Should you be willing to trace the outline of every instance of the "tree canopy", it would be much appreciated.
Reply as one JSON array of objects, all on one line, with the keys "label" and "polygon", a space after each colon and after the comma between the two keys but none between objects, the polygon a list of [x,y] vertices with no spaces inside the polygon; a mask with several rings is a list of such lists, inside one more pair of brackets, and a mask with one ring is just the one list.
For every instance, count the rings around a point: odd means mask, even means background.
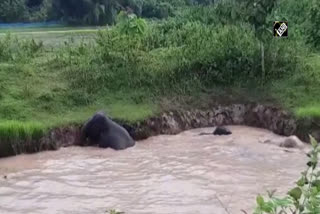
[{"label": "tree canopy", "polygon": [[114,23],[117,13],[121,10],[132,10],[137,16],[141,16],[149,18],[165,18],[172,14],[173,8],[189,4],[207,3],[212,1],[204,0],[178,0],[174,1],[170,0],[2,0],[0,3],[0,22],[17,22],[21,21],[25,22],[55,20],[61,20],[72,23],[81,24],[89,24],[93,25],[110,24]]}]

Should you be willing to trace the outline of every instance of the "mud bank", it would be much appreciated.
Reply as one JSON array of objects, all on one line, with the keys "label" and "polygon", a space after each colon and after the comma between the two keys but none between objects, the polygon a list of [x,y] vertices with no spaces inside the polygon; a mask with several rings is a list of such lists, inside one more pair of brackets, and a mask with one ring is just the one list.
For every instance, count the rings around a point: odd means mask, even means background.
[{"label": "mud bank", "polygon": [[[125,121],[120,121],[115,119],[118,123],[132,126],[135,130],[132,136],[135,140],[142,140],[152,136],[163,134],[173,135],[189,129],[211,127],[221,125],[242,125],[266,129],[271,131],[277,134],[285,136],[296,135],[302,140],[308,142],[308,135],[312,134],[316,139],[320,140],[320,128],[312,119],[298,120],[290,113],[276,107],[257,104],[234,104],[225,106],[220,105],[214,106],[208,109],[178,110],[168,111],[133,124],[129,124]],[[47,150],[54,150],[63,147],[81,144],[78,137],[81,129],[81,125],[68,125],[68,126],[56,128],[52,130],[38,142],[32,144],[34,148],[22,152],[30,153]],[[22,153],[15,149],[10,152],[12,155]]]},{"label": "mud bank", "polygon": [[[201,109],[189,110],[178,110],[168,111],[161,114],[133,124],[129,124],[125,121],[120,121],[115,119],[119,124],[132,126],[135,130],[132,136],[135,140],[143,140],[149,137],[164,134],[174,135],[186,130],[198,128],[202,128],[223,125],[242,125],[266,129],[283,136],[297,135],[301,140],[308,141],[308,135],[311,134],[320,139],[320,128],[315,126],[312,120],[296,120],[293,115],[281,109],[275,107],[256,104],[233,104],[235,105],[221,106],[216,106],[206,110]],[[75,125],[55,129],[50,132],[48,136],[45,137],[45,141],[53,143],[54,142],[56,148],[79,144],[77,136],[79,135],[81,125]]]}]

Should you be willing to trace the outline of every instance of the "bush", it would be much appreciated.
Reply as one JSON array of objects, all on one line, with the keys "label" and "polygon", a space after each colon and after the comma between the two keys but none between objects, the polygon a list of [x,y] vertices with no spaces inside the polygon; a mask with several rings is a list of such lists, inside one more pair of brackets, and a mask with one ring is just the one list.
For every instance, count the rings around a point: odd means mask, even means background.
[{"label": "bush", "polygon": [[1,0],[0,3],[0,22],[12,22],[24,20],[28,17],[28,11],[26,7],[25,0]]},{"label": "bush", "polygon": [[173,8],[171,4],[167,2],[159,2],[155,0],[144,0],[143,3],[141,15],[146,18],[156,18],[160,19],[162,18],[166,18],[171,15],[172,15],[173,11]]},{"label": "bush", "polygon": [[268,213],[279,214],[283,213],[290,214],[299,214],[297,213],[306,214],[316,214],[320,213],[320,171],[318,167],[318,159],[320,151],[320,147],[314,138],[310,136],[312,147],[312,151],[307,154],[309,160],[307,163],[307,169],[301,173],[300,179],[296,182],[296,186],[288,192],[287,196],[280,198],[274,196],[274,192],[268,192],[269,199],[267,202],[260,194],[257,198],[257,206],[255,210],[254,214],[261,214]]},{"label": "bush", "polygon": [[256,57],[257,53],[257,47],[256,40],[252,31],[246,27],[226,26],[219,28],[202,24],[196,22],[194,23],[186,23],[181,29],[176,32],[176,38],[180,38],[180,42],[184,41],[183,52],[183,57],[185,58],[185,62],[182,68],[184,70],[182,75],[197,75],[207,87],[213,86],[216,84],[226,84],[231,85],[237,82],[243,82],[251,76],[255,77],[256,74],[255,65],[257,61]]},{"label": "bush", "polygon": [[[192,21],[184,23],[178,20],[172,19],[159,23],[153,23],[140,29],[139,24],[135,22],[142,19],[132,18],[128,22],[120,23],[114,28],[98,32],[95,44],[83,44],[77,47],[67,45],[59,58],[63,63],[69,78],[74,89],[84,89],[85,93],[91,94],[98,90],[128,90],[146,88],[151,92],[176,89],[185,91],[185,87],[189,84],[207,87],[213,87],[217,85],[231,86],[236,85],[245,85],[251,82],[261,82],[261,62],[258,41],[250,24],[217,26],[197,21]],[[270,81],[284,77],[302,69],[300,57],[306,52],[295,40],[288,39],[286,40],[271,40],[265,49],[266,67],[266,80]]]},{"label": "bush", "polygon": [[14,37],[9,34],[2,38],[0,38],[0,62],[6,62],[11,61],[20,62],[24,62],[29,59],[35,57],[37,53],[41,50],[43,46],[42,42],[38,43],[33,40],[34,39],[28,40],[20,40],[16,37]]},{"label": "bush", "polygon": [[308,41],[312,44],[319,50],[320,50],[320,33],[319,29],[320,23],[320,2],[315,0],[310,2],[313,2],[308,15],[309,26],[307,31],[308,33]]}]

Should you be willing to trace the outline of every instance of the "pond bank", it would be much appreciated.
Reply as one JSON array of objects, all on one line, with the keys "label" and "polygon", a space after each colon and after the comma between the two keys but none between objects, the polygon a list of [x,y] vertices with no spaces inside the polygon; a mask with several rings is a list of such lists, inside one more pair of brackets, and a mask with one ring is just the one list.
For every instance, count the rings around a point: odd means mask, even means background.
[{"label": "pond bank", "polygon": [[[135,130],[132,136],[135,140],[142,140],[152,136],[163,134],[167,134],[172,135],[177,134],[183,131],[197,128],[212,127],[222,125],[242,125],[266,129],[280,135],[287,136],[295,135],[307,143],[309,134],[313,135],[316,139],[320,140],[320,129],[313,120],[298,120],[291,113],[276,107],[257,104],[233,104],[231,105],[219,105],[206,109],[182,110],[176,110],[168,111],[135,123],[128,123],[125,121],[114,120],[122,125],[126,124],[132,126]],[[22,153],[31,153],[48,150],[55,150],[61,147],[66,147],[74,145],[79,145],[78,137],[80,132],[81,124],[67,125],[63,127],[59,127],[51,130],[37,142],[20,142],[18,146],[14,145],[8,146],[5,154],[0,154],[0,156],[9,156]]]}]

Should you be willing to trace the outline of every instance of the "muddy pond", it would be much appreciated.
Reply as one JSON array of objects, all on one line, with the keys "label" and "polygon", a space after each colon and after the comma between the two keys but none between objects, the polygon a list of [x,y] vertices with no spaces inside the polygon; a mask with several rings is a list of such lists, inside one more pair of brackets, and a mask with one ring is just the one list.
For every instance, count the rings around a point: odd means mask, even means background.
[{"label": "muddy pond", "polygon": [[252,214],[257,194],[276,189],[278,194],[282,194],[292,187],[302,171],[305,167],[306,157],[302,149],[285,149],[275,145],[261,143],[262,139],[278,139],[283,138],[266,130],[241,126],[228,126],[234,134],[226,136],[198,135],[202,132],[212,132],[212,128],[190,130],[174,136],[164,135],[153,137],[137,143],[135,147],[122,151],[116,151],[108,149],[71,147],[61,149],[57,151],[0,159],[0,214],[7,214],[101,214],[106,213],[106,210],[115,209],[123,211],[127,214],[172,214],[240,214],[242,209]]}]

